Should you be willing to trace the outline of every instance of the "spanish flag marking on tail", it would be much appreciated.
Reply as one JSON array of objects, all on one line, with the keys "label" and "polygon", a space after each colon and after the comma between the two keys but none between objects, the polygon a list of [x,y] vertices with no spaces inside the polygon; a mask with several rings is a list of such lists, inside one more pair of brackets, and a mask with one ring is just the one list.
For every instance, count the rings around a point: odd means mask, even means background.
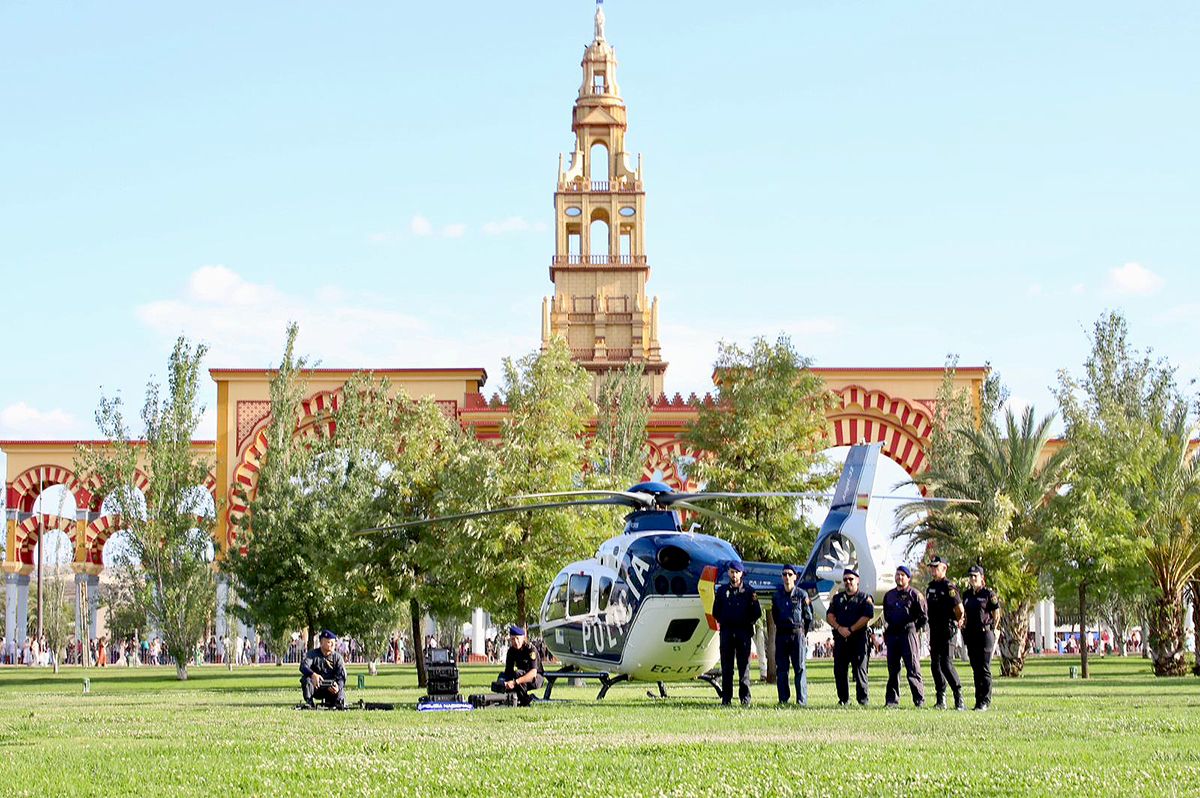
[{"label": "spanish flag marking on tail", "polygon": [[858,493],[856,499],[856,509],[864,511],[868,509],[870,495],[867,493]]},{"label": "spanish flag marking on tail", "polygon": [[698,590],[709,628],[713,631],[718,631],[718,625],[712,613],[715,599],[715,586],[718,570],[715,566],[710,565],[703,568],[698,585]]}]

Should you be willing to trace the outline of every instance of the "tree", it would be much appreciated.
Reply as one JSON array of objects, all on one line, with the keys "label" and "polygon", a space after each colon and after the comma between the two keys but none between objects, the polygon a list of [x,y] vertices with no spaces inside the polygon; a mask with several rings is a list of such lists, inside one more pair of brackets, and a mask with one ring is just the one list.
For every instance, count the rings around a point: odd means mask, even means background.
[{"label": "tree", "polygon": [[607,373],[599,386],[597,403],[596,434],[591,448],[592,464],[590,475],[595,487],[622,490],[641,480],[647,454],[646,431],[650,415],[650,396],[643,377],[644,369],[640,363],[629,363],[622,369]]},{"label": "tree", "polygon": [[[346,384],[346,399],[336,415],[338,443],[348,463],[361,475],[360,484],[346,492],[352,508],[347,513],[359,529],[383,527],[474,510],[485,504],[487,487],[494,481],[494,453],[461,426],[457,418],[446,413],[430,398],[413,400],[403,391],[392,393],[386,384],[357,378]],[[425,684],[422,620],[427,612],[443,616],[460,614],[484,589],[477,574],[481,564],[460,524],[410,526],[350,538],[346,578],[350,588],[349,623],[377,655],[383,650],[389,635],[407,613],[420,686]]]},{"label": "tree", "polygon": [[238,546],[231,547],[223,567],[236,583],[240,601],[230,607],[247,624],[271,629],[278,640],[289,630],[303,628],[307,646],[323,626],[332,625],[332,594],[342,586],[334,556],[341,540],[339,523],[331,529],[328,522],[337,520],[331,506],[338,494],[323,483],[329,461],[322,461],[313,447],[316,436],[304,439],[297,435],[296,422],[306,387],[302,375],[307,362],[294,353],[298,327],[294,322],[287,327],[285,349],[279,366],[270,383],[271,420],[266,430],[267,450],[259,471],[257,489],[239,529]]},{"label": "tree", "polygon": [[912,546],[931,545],[952,558],[984,565],[989,584],[996,589],[1004,604],[998,645],[1004,676],[1019,676],[1023,668],[1030,612],[1042,593],[1033,545],[1051,521],[1051,509],[1061,483],[1067,452],[1062,449],[1041,463],[1042,451],[1051,434],[1052,414],[1037,422],[1033,408],[1026,408],[1018,422],[1010,409],[1005,411],[1003,428],[983,417],[981,430],[955,424],[950,433],[962,437],[966,444],[966,459],[963,465],[935,463],[915,480],[933,495],[975,500],[973,504],[954,504],[929,512],[922,501],[904,505],[899,512],[904,522],[901,532],[912,535]]},{"label": "tree", "polygon": [[[696,479],[712,492],[815,492],[831,488],[834,476],[819,453],[829,443],[826,413],[833,399],[822,381],[810,369],[811,362],[796,352],[788,338],[782,336],[774,344],[757,337],[748,352],[731,343],[722,343],[715,366],[717,387],[716,404],[701,407],[695,422],[683,435],[688,444],[701,453],[691,470]],[[797,500],[790,498],[748,498],[727,502],[727,507],[743,524],[712,516],[706,520],[709,531],[727,539],[746,559],[785,562],[803,559],[815,540],[815,530],[797,510]],[[774,625],[768,613],[766,641],[767,679],[774,680]]]},{"label": "tree", "polygon": [[[211,561],[213,510],[205,504],[202,487],[212,464],[192,451],[191,441],[204,409],[198,402],[200,365],[206,350],[203,345],[192,346],[182,337],[177,340],[168,363],[166,393],[153,381],[148,387],[141,416],[145,429],[145,446],[137,446],[131,441],[119,398],[102,398],[95,419],[109,445],[79,448],[76,459],[76,473],[93,474],[106,489],[128,536],[128,551],[122,554],[124,563],[138,567],[147,584],[147,610],[160,629],[166,649],[175,660],[179,680],[188,678],[187,664],[215,606],[215,585]],[[144,500],[135,485],[140,450],[144,456],[144,471],[149,483]]]},{"label": "tree", "polygon": [[[1175,384],[1174,369],[1165,361],[1131,347],[1126,322],[1119,313],[1109,312],[1097,319],[1090,336],[1092,347],[1079,378],[1064,370],[1059,372],[1057,393],[1074,456],[1066,478],[1072,486],[1063,503],[1071,534],[1062,529],[1050,535],[1046,561],[1059,580],[1077,581],[1083,621],[1086,625],[1086,590],[1090,584],[1110,594],[1118,592],[1104,580],[1116,580],[1126,594],[1144,594],[1141,585],[1148,576],[1159,590],[1150,616],[1171,626],[1182,613],[1182,591],[1187,578],[1177,569],[1186,567],[1190,554],[1186,548],[1189,505],[1187,441],[1188,409]],[[1164,642],[1155,658],[1155,670],[1174,671],[1174,632],[1158,635],[1152,625],[1150,639]],[[1077,561],[1080,569],[1073,574],[1066,561]]]},{"label": "tree", "polygon": [[31,595],[27,634],[35,638],[37,634],[37,618],[41,616],[41,638],[46,650],[51,656],[54,673],[58,673],[59,666],[74,625],[71,582],[68,570],[60,564],[44,563],[45,570],[40,601],[37,592]]},{"label": "tree", "polygon": [[[495,495],[503,496],[573,490],[583,487],[583,467],[588,462],[587,425],[596,412],[589,395],[592,377],[573,361],[565,339],[553,337],[543,351],[504,361],[505,397],[510,412],[501,425]],[[563,562],[591,555],[616,521],[612,514],[588,513],[560,510],[498,516],[467,525],[468,532],[479,544],[479,563],[484,566],[485,606],[524,625],[530,615],[529,592],[547,587]]]},{"label": "tree", "polygon": [[1147,482],[1147,494],[1154,498],[1140,530],[1148,544],[1147,553],[1154,593],[1150,609],[1150,630],[1149,643],[1155,674],[1161,676],[1177,676],[1186,674],[1184,627],[1184,593],[1188,584],[1200,571],[1200,467],[1191,449],[1191,433],[1195,431],[1188,423],[1182,408],[1164,431],[1164,446]]}]

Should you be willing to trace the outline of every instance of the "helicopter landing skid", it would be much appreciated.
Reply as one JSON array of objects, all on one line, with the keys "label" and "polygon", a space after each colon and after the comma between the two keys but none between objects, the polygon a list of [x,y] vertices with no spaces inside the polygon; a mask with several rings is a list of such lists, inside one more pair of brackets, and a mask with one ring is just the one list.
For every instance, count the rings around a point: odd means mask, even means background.
[{"label": "helicopter landing skid", "polygon": [[718,697],[722,697],[722,691],[719,674],[704,673],[696,677],[699,680],[708,683],[717,693]]},{"label": "helicopter landing skid", "polygon": [[664,699],[668,697],[665,687],[665,684],[661,681],[657,682],[658,691],[657,696],[653,691],[649,690],[646,691],[646,695],[650,698],[658,700],[659,699]]}]

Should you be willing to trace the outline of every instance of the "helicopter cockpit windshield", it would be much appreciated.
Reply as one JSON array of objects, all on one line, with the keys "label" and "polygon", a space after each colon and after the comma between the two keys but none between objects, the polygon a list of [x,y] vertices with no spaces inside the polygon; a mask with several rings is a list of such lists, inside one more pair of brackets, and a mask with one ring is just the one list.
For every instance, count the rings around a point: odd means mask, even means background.
[{"label": "helicopter cockpit windshield", "polygon": [[543,626],[550,627],[577,620],[586,616],[593,616],[606,611],[617,578],[613,570],[594,561],[585,561],[570,565],[558,574],[547,593],[540,613]]}]

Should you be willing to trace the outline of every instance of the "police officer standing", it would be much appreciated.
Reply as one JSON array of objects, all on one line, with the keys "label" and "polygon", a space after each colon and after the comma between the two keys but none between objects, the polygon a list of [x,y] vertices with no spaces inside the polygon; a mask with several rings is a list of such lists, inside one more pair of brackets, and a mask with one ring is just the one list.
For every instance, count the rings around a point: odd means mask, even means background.
[{"label": "police officer standing", "polygon": [[955,635],[962,626],[964,618],[963,604],[958,588],[946,578],[948,562],[937,555],[929,561],[931,580],[926,591],[930,645],[930,662],[937,698],[935,709],[946,709],[945,697],[947,685],[952,689],[956,710],[965,710],[961,688],[961,682],[954,664],[953,648]]},{"label": "police officer standing", "polygon": [[853,668],[857,702],[865,707],[869,703],[868,684],[868,672],[869,656],[867,626],[873,616],[874,608],[872,597],[859,592],[859,576],[856,570],[845,568],[843,575],[844,589],[833,597],[826,618],[833,630],[834,672],[839,705],[848,706],[849,700],[848,669]]},{"label": "police officer standing", "polygon": [[813,611],[808,592],[796,585],[797,571],[795,565],[785,565],[782,571],[782,584],[773,592],[771,613],[775,626],[775,654],[777,686],[780,705],[790,701],[790,689],[787,677],[789,666],[793,669],[797,694],[797,703],[802,706],[807,705],[806,644],[806,635],[812,623]]},{"label": "police officer standing", "polygon": [[721,696],[723,705],[731,705],[733,676],[735,664],[739,675],[739,697],[743,706],[749,706],[751,701],[749,670],[749,661],[755,623],[761,616],[761,608],[754,591],[742,581],[745,569],[742,561],[734,560],[728,563],[729,582],[719,587],[716,592],[713,608],[713,616],[719,625],[720,635],[719,639],[722,686]]},{"label": "police officer standing", "polygon": [[1000,617],[1000,608],[998,598],[994,590],[986,586],[984,569],[977,564],[968,569],[969,588],[963,593],[963,601],[965,617],[964,638],[974,678],[976,712],[989,710],[991,698],[991,661],[995,646],[994,628]]},{"label": "police officer standing", "polygon": [[883,604],[883,613],[885,624],[884,636],[887,652],[888,676],[886,691],[886,707],[897,707],[899,703],[899,670],[903,662],[914,705],[919,708],[924,705],[924,687],[920,667],[920,643],[919,632],[926,625],[927,617],[925,602],[920,593],[911,587],[911,571],[906,565],[899,565],[895,574],[896,586],[885,594]]}]

